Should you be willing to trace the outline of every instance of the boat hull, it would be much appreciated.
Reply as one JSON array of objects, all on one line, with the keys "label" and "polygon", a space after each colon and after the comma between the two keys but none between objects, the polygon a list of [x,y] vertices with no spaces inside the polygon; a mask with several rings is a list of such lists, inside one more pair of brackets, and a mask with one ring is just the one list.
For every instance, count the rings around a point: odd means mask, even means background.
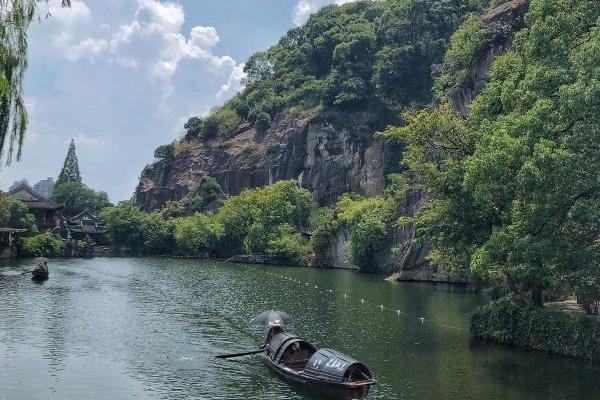
[{"label": "boat hull", "polygon": [[45,280],[49,278],[49,273],[46,271],[32,271],[32,279],[35,280]]},{"label": "boat hull", "polygon": [[276,363],[266,355],[267,364],[281,376],[289,380],[325,394],[331,395],[337,398],[348,399],[356,399],[363,398],[367,396],[371,385],[375,384],[374,380],[367,381],[363,383],[342,383],[330,382],[323,380],[311,378],[289,368],[284,367]]}]

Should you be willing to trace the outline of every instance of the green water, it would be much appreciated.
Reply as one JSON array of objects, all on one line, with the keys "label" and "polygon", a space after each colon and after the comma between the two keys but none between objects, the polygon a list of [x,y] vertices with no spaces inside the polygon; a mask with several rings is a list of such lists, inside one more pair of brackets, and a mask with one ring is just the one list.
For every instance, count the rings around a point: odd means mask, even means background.
[{"label": "green water", "polygon": [[[98,259],[84,260],[51,260],[51,278],[40,285],[17,273],[30,266],[28,261],[0,266],[0,400],[25,399],[293,399],[323,399],[319,395],[283,380],[269,369],[260,357],[226,361],[214,359],[215,354],[254,349],[263,339],[263,333],[250,328],[246,322],[262,309],[279,308],[297,317],[296,332],[319,346],[336,348],[367,364],[379,384],[371,390],[370,399],[600,399],[600,368],[567,359],[473,341],[469,338],[467,313],[484,299],[451,286],[385,282],[378,276],[367,276],[345,271],[300,268],[244,266],[223,263],[165,259]],[[380,309],[379,304],[411,316]]]}]

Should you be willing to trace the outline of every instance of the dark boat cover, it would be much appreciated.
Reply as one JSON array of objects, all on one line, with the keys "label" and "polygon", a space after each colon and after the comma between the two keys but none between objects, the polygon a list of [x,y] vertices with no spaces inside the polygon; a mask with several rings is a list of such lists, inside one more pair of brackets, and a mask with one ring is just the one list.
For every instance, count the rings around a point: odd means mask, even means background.
[{"label": "dark boat cover", "polygon": [[309,360],[304,370],[304,375],[313,378],[334,383],[339,383],[343,382],[347,371],[353,367],[363,371],[366,377],[370,377],[370,373],[365,365],[356,361],[350,357],[331,349],[321,349],[315,352]]},{"label": "dark boat cover", "polygon": [[313,351],[316,350],[310,343],[293,334],[289,333],[282,332],[275,335],[267,345],[266,350],[267,355],[276,363],[278,363],[281,361],[281,357],[285,352],[285,350],[296,343],[300,343],[313,349]]}]

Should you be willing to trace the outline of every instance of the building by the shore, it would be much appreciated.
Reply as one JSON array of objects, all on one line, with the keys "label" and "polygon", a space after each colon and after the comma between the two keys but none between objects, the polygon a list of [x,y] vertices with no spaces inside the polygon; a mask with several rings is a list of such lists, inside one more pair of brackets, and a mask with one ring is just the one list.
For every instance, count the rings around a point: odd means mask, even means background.
[{"label": "building by the shore", "polygon": [[60,219],[57,214],[58,211],[63,208],[63,205],[58,204],[34,191],[30,186],[23,182],[10,190],[10,194],[19,200],[23,201],[27,206],[36,219],[36,223],[39,231],[42,232],[48,231],[60,226]]},{"label": "building by the shore", "polygon": [[68,239],[79,240],[88,240],[97,243],[108,230],[105,226],[105,223],[96,216],[87,210],[85,210],[78,215],[71,217],[63,217],[63,223],[68,233]]}]

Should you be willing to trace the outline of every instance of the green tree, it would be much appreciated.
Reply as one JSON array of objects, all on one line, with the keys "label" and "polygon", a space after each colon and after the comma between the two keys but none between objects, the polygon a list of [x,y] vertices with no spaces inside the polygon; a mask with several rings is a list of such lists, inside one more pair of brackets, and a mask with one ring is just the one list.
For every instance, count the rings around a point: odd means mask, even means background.
[{"label": "green tree", "polygon": [[230,249],[252,253],[267,253],[271,241],[279,236],[283,225],[289,225],[297,234],[309,229],[311,214],[315,206],[310,192],[299,187],[296,181],[280,181],[272,185],[261,188],[244,190],[240,195],[227,198],[218,212],[217,217],[224,227],[225,233],[224,241]]},{"label": "green tree", "polygon": [[600,187],[597,170],[600,154],[597,144],[600,140],[600,79],[598,61],[600,46],[600,3],[588,0],[533,0],[526,18],[527,27],[516,35],[512,50],[499,57],[490,71],[488,84],[472,105],[468,116],[464,120],[452,112],[449,106],[406,116],[408,127],[390,129],[387,136],[402,139],[407,145],[405,160],[413,180],[431,192],[432,200],[416,218],[417,225],[433,240],[435,260],[458,267],[469,266],[473,273],[490,281],[508,285],[516,294],[528,294],[535,305],[542,305],[544,290],[561,277],[582,271],[597,275],[600,268],[600,248],[597,243],[600,232]]},{"label": "green tree", "polygon": [[81,178],[80,173],[74,140],[72,139],[69,146],[68,151],[62,169],[60,173],[57,181],[57,185],[68,182],[74,182],[81,183]]},{"label": "green tree", "polygon": [[377,252],[382,249],[387,240],[387,236],[391,227],[391,220],[394,215],[394,203],[385,197],[377,197],[365,198],[355,195],[343,195],[336,204],[337,217],[339,224],[348,230],[348,237],[350,249],[350,254],[353,261],[359,268],[366,268]]},{"label": "green tree", "polygon": [[174,253],[175,245],[174,231],[175,225],[173,220],[165,218],[161,212],[157,211],[143,215],[141,225],[141,233],[143,240],[143,253],[148,254],[161,255]]},{"label": "green tree", "polygon": [[63,212],[66,216],[74,216],[85,210],[95,213],[99,213],[102,209],[111,206],[106,192],[98,191],[88,188],[85,184],[75,181],[63,182],[56,185],[53,191],[51,198],[56,202],[64,205]]},{"label": "green tree", "polygon": [[244,71],[246,75],[244,82],[245,84],[249,84],[269,79],[273,76],[274,70],[274,65],[267,52],[259,52],[250,56],[244,66]]},{"label": "green tree", "polygon": [[198,139],[202,139],[203,127],[203,119],[196,117],[192,117],[184,124],[184,128],[186,132],[185,137],[186,140]]},{"label": "green tree", "polygon": [[207,211],[207,208],[211,207],[215,208],[218,204],[225,196],[220,186],[216,180],[209,176],[203,176],[197,185],[181,202],[185,210],[184,215],[191,215],[197,212],[202,212]]},{"label": "green tree", "polygon": [[432,66],[439,64],[448,45],[450,36],[469,14],[481,12],[485,2],[475,1],[431,0],[410,0],[408,1],[391,1],[379,22],[377,33],[381,46],[376,56],[373,79],[378,95],[389,108],[397,110],[411,103],[426,104],[431,99],[432,73]]},{"label": "green tree", "polygon": [[20,244],[19,249],[19,255],[26,257],[58,257],[62,255],[62,252],[65,246],[65,242],[57,235],[49,233],[42,233],[44,234],[39,234],[29,237],[25,237]]},{"label": "green tree", "polygon": [[279,260],[286,262],[302,265],[306,265],[311,261],[312,251],[308,238],[299,233],[294,227],[288,224],[283,224],[277,227],[277,234],[270,239],[267,246],[267,254],[274,256]]},{"label": "green tree", "polygon": [[[34,18],[39,5],[48,1],[36,0],[0,0],[0,13],[1,17],[0,26],[0,158],[6,154],[7,165],[11,162],[14,151],[18,160],[20,159],[27,125],[27,115],[23,93],[23,79],[27,64],[27,33],[29,25]],[[62,0],[62,6],[70,6],[70,0]]]},{"label": "green tree", "polygon": [[8,193],[0,191],[0,227],[20,229],[27,229],[31,232],[36,232],[37,230],[35,219],[33,215],[29,213],[29,209],[24,203]]},{"label": "green tree", "polygon": [[179,218],[174,220],[174,236],[177,247],[189,254],[195,255],[203,253],[211,252],[214,248],[215,243],[224,235],[224,229],[220,222],[213,216],[197,212],[194,216]]},{"label": "green tree", "polygon": [[105,221],[108,228],[110,237],[113,243],[125,245],[136,251],[142,250],[144,243],[142,228],[145,218],[145,214],[130,202],[121,202],[115,206],[109,207],[102,210],[100,214],[100,218]]}]

